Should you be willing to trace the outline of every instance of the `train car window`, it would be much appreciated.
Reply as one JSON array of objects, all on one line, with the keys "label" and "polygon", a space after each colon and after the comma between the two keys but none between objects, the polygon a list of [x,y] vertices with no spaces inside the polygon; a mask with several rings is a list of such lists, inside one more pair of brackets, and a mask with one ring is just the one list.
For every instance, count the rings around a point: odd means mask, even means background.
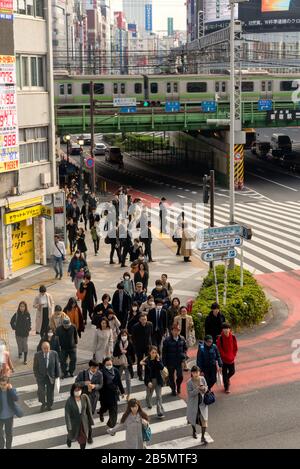
[{"label": "train car window", "polygon": [[179,83],[175,82],[173,84],[173,89],[174,93],[177,93],[178,91],[178,84]]},{"label": "train car window", "polygon": [[60,95],[64,95],[65,93],[65,88],[64,84],[60,84],[59,87],[59,93]]},{"label": "train car window", "polygon": [[266,91],[266,83],[267,82],[263,81],[261,83],[261,91],[264,92]]},{"label": "train car window", "polygon": [[207,83],[205,82],[188,82],[187,85],[187,92],[190,93],[202,93],[207,91]]},{"label": "train car window", "polygon": [[154,94],[158,93],[158,83],[154,82],[153,81],[150,85],[150,90],[152,94]]},{"label": "train car window", "polygon": [[125,94],[126,90],[125,92],[125,83],[121,83],[121,94]]},{"label": "train car window", "polygon": [[134,90],[135,94],[141,94],[142,92],[142,84],[140,83],[135,83],[134,86]]},{"label": "train car window", "polygon": [[222,82],[222,92],[224,92],[225,94],[226,90],[226,82]]},{"label": "train car window", "polygon": [[68,95],[72,95],[72,84],[70,83],[68,84],[67,85],[67,93]]},{"label": "train car window", "polygon": [[219,92],[220,90],[220,86],[219,82],[215,82],[215,92]]},{"label": "train car window", "polygon": [[113,85],[113,92],[114,94],[118,94],[118,85],[119,84],[115,83]]},{"label": "train car window", "polygon": [[273,87],[273,85],[272,81],[268,81],[267,84],[268,82],[268,91],[272,91]]},{"label": "train car window", "polygon": [[281,81],[280,84],[280,91],[291,91],[297,89],[297,85],[292,81]]},{"label": "train car window", "polygon": [[94,86],[94,93],[100,95],[100,94],[104,94],[104,84],[102,83],[95,83]]},{"label": "train car window", "polygon": [[243,83],[242,81],[241,87],[241,91],[244,92],[253,92],[254,90],[254,82],[244,81]]},{"label": "train car window", "polygon": [[166,85],[166,91],[167,93],[171,93],[171,84],[169,81]]},{"label": "train car window", "polygon": [[90,94],[90,84],[88,83],[83,83],[81,89],[82,87],[82,95],[85,95]]}]

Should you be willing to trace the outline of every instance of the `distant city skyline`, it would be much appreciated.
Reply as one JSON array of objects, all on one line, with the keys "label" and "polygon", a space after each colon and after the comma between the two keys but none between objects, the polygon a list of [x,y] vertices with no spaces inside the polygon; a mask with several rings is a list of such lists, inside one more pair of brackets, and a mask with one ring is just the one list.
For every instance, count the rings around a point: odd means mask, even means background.
[{"label": "distant city skyline", "polygon": [[[153,0],[153,31],[167,30],[167,21],[168,17],[174,17],[174,30],[186,30],[186,8],[184,4],[186,2],[183,0]],[[111,0],[111,7],[112,11],[122,11],[122,0]],[[140,0],[132,0],[132,3],[138,2]]]}]

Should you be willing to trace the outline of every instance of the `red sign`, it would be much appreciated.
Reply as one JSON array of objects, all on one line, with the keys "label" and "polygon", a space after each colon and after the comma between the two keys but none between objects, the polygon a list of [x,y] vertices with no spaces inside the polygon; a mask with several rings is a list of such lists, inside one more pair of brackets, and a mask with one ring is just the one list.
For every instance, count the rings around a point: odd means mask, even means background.
[{"label": "red sign", "polygon": [[94,162],[94,158],[87,158],[85,161],[85,163],[88,169],[89,169],[93,168],[95,163]]}]

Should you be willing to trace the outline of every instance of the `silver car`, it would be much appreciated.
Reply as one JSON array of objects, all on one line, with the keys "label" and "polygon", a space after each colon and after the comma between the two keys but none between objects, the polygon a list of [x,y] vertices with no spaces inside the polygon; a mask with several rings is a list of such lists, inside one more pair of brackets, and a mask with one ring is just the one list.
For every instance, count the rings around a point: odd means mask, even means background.
[{"label": "silver car", "polygon": [[96,143],[94,149],[94,153],[95,157],[97,155],[105,155],[106,153],[107,148],[105,144],[103,143]]}]

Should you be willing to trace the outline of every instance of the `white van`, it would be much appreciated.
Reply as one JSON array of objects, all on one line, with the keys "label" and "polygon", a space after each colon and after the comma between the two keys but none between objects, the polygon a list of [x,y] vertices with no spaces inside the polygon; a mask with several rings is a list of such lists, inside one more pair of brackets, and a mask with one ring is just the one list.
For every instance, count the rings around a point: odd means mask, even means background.
[{"label": "white van", "polygon": [[271,148],[274,150],[278,150],[291,151],[292,149],[292,142],[289,136],[285,134],[275,134],[275,132],[272,136],[271,141]]}]

